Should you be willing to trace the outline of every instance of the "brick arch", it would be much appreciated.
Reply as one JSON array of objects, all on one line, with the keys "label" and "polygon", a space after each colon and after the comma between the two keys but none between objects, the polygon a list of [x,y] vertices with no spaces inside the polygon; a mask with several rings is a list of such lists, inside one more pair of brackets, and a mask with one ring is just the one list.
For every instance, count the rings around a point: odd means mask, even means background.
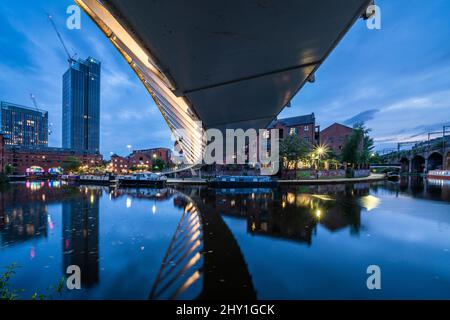
[{"label": "brick arch", "polygon": [[414,173],[423,173],[425,169],[425,164],[426,160],[424,156],[420,155],[415,155],[411,160],[411,172]]},{"label": "brick arch", "polygon": [[410,159],[406,157],[402,157],[399,161],[401,168],[401,172],[409,172],[410,163],[411,161]]},{"label": "brick arch", "polygon": [[431,170],[442,169],[443,163],[443,157],[441,153],[436,151],[430,153],[427,158],[428,165],[427,170]]}]

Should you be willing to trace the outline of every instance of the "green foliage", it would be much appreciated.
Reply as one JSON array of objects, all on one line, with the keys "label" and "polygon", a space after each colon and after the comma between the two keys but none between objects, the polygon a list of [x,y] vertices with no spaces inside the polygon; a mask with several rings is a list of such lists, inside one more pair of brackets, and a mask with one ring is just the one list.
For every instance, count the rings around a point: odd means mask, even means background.
[{"label": "green foliage", "polygon": [[9,181],[9,179],[7,175],[3,173],[0,173],[0,186],[2,186],[6,185]]},{"label": "green foliage", "polygon": [[374,146],[374,142],[370,135],[371,130],[365,127],[364,123],[359,123],[354,126],[352,134],[348,138],[342,149],[342,158],[343,162],[348,163],[353,165],[358,164],[369,164],[371,156]]},{"label": "green foliage", "polygon": [[[24,288],[19,290],[17,289],[11,288],[10,281],[15,274],[18,267],[19,267],[16,262],[6,267],[6,271],[0,275],[0,300],[16,300],[20,298],[19,293],[25,292]],[[47,294],[40,294],[36,292],[31,296],[30,300],[40,300],[53,299],[53,293],[60,295],[62,295],[65,281],[65,277],[62,277],[59,281],[56,286],[51,286],[46,289],[51,293]]]},{"label": "green foliage", "polygon": [[283,166],[286,167],[292,167],[292,166],[296,167],[296,163],[301,160],[306,160],[310,152],[309,146],[302,141],[297,135],[290,135],[280,140],[279,148],[279,152],[280,156],[283,160]]},{"label": "green foliage", "polygon": [[6,267],[6,271],[4,273],[0,274],[0,300],[15,300],[18,298],[19,294],[19,290],[11,288],[10,283],[11,278],[16,274],[16,270],[19,266],[15,263],[11,264],[11,265]]},{"label": "green foliage", "polygon": [[159,159],[154,159],[152,163],[152,167],[153,171],[159,171],[163,170],[166,166],[166,164],[163,160]]},{"label": "green foliage", "polygon": [[81,163],[76,157],[70,156],[63,160],[62,165],[61,165],[65,172],[77,171],[81,165]]},{"label": "green foliage", "polygon": [[14,166],[10,165],[12,164],[7,164],[4,169],[4,173],[7,175],[11,175],[13,174],[15,170]]},{"label": "green foliage", "polygon": [[383,160],[381,156],[380,157],[379,153],[372,153],[370,157],[370,163],[373,164],[383,164]]}]

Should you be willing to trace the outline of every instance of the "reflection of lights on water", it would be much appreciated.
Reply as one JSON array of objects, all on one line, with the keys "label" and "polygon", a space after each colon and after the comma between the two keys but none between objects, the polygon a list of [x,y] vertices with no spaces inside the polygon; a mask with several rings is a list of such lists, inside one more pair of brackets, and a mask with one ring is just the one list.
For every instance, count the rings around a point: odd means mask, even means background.
[{"label": "reflection of lights on water", "polygon": [[36,254],[36,252],[34,247],[31,247],[30,252],[30,259],[34,259]]},{"label": "reflection of lights on water", "polygon": [[445,186],[450,186],[450,180],[436,179],[432,179],[428,178],[427,181],[429,185],[436,186],[444,187]]},{"label": "reflection of lights on water", "polygon": [[235,200],[231,200],[231,207],[234,207],[236,203]]},{"label": "reflection of lights on water", "polygon": [[192,209],[193,205],[193,203],[189,203],[186,207],[185,209],[185,213],[186,213],[190,210]]},{"label": "reflection of lights on water", "polygon": [[46,200],[46,195],[44,194],[42,194],[42,201],[45,202]]},{"label": "reflection of lights on water", "polygon": [[254,231],[256,230],[256,226],[254,222],[253,222],[251,226],[253,232]]},{"label": "reflection of lights on water", "polygon": [[364,196],[359,199],[359,204],[363,207],[368,211],[370,211],[376,208],[380,205],[381,201],[380,199],[374,196],[370,195],[366,196]]},{"label": "reflection of lights on water", "polygon": [[321,217],[322,213],[320,209],[317,209],[315,213],[315,215],[319,220]]},{"label": "reflection of lights on water", "polygon": [[293,193],[287,193],[287,202],[290,204],[294,204],[295,202],[296,197],[295,196]]},{"label": "reflection of lights on water", "polygon": [[180,293],[183,292],[199,279],[200,279],[200,273],[201,272],[197,271],[193,274],[191,275],[181,287],[179,290]]},{"label": "reflection of lights on water", "polygon": [[282,208],[284,209],[286,207],[286,203],[284,200],[282,203]]},{"label": "reflection of lights on water", "polygon": [[45,185],[43,181],[42,183],[35,181],[31,181],[33,182],[27,181],[26,184],[26,188],[32,190],[30,191],[35,191],[39,190]]},{"label": "reflection of lights on water", "polygon": [[128,197],[126,200],[126,208],[131,208],[132,206],[132,199]]},{"label": "reflection of lights on water", "polygon": [[155,214],[156,214],[157,209],[156,206],[157,205],[153,205],[152,209],[152,213]]},{"label": "reflection of lights on water", "polygon": [[48,187],[51,188],[60,188],[61,186],[61,182],[59,181],[49,181],[48,183]]},{"label": "reflection of lights on water", "polygon": [[49,225],[50,230],[53,230],[54,229],[54,225],[51,218],[50,213],[47,217],[48,227]]},{"label": "reflection of lights on water", "polygon": [[255,193],[251,193],[253,194],[251,196],[254,201],[255,198]]},{"label": "reflection of lights on water", "polygon": [[95,202],[95,198],[93,194],[91,194],[90,199],[91,204],[93,204]]},{"label": "reflection of lights on water", "polygon": [[328,195],[318,195],[315,194],[311,196],[314,197],[324,201],[330,201],[334,200],[333,198]]}]

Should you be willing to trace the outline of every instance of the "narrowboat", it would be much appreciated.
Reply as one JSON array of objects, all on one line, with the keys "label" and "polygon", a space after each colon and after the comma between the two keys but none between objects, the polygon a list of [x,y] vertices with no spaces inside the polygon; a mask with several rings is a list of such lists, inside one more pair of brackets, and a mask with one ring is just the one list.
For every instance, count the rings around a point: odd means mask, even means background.
[{"label": "narrowboat", "polygon": [[236,188],[257,187],[277,187],[277,181],[273,179],[269,176],[219,176],[207,182],[210,187],[229,188]]},{"label": "narrowboat", "polygon": [[167,181],[167,177],[163,175],[156,173],[137,173],[132,175],[120,176],[117,178],[119,187],[134,187],[138,186],[143,187],[160,187],[165,185]]},{"label": "narrowboat", "polygon": [[94,185],[110,185],[114,183],[116,178],[112,175],[80,175],[79,179],[79,183],[81,184]]},{"label": "narrowboat", "polygon": [[427,176],[429,179],[444,180],[450,180],[450,170],[433,170],[428,172]]}]

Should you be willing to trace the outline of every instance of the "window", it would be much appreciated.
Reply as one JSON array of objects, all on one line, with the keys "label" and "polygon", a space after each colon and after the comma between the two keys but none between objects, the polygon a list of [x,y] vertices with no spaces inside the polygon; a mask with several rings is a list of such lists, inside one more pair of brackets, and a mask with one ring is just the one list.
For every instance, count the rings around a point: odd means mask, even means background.
[{"label": "window", "polygon": [[309,131],[309,126],[307,125],[305,126],[304,127],[304,131]]},{"label": "window", "polygon": [[298,131],[297,128],[290,128],[289,133],[289,135],[293,136],[291,135],[297,135]]}]

